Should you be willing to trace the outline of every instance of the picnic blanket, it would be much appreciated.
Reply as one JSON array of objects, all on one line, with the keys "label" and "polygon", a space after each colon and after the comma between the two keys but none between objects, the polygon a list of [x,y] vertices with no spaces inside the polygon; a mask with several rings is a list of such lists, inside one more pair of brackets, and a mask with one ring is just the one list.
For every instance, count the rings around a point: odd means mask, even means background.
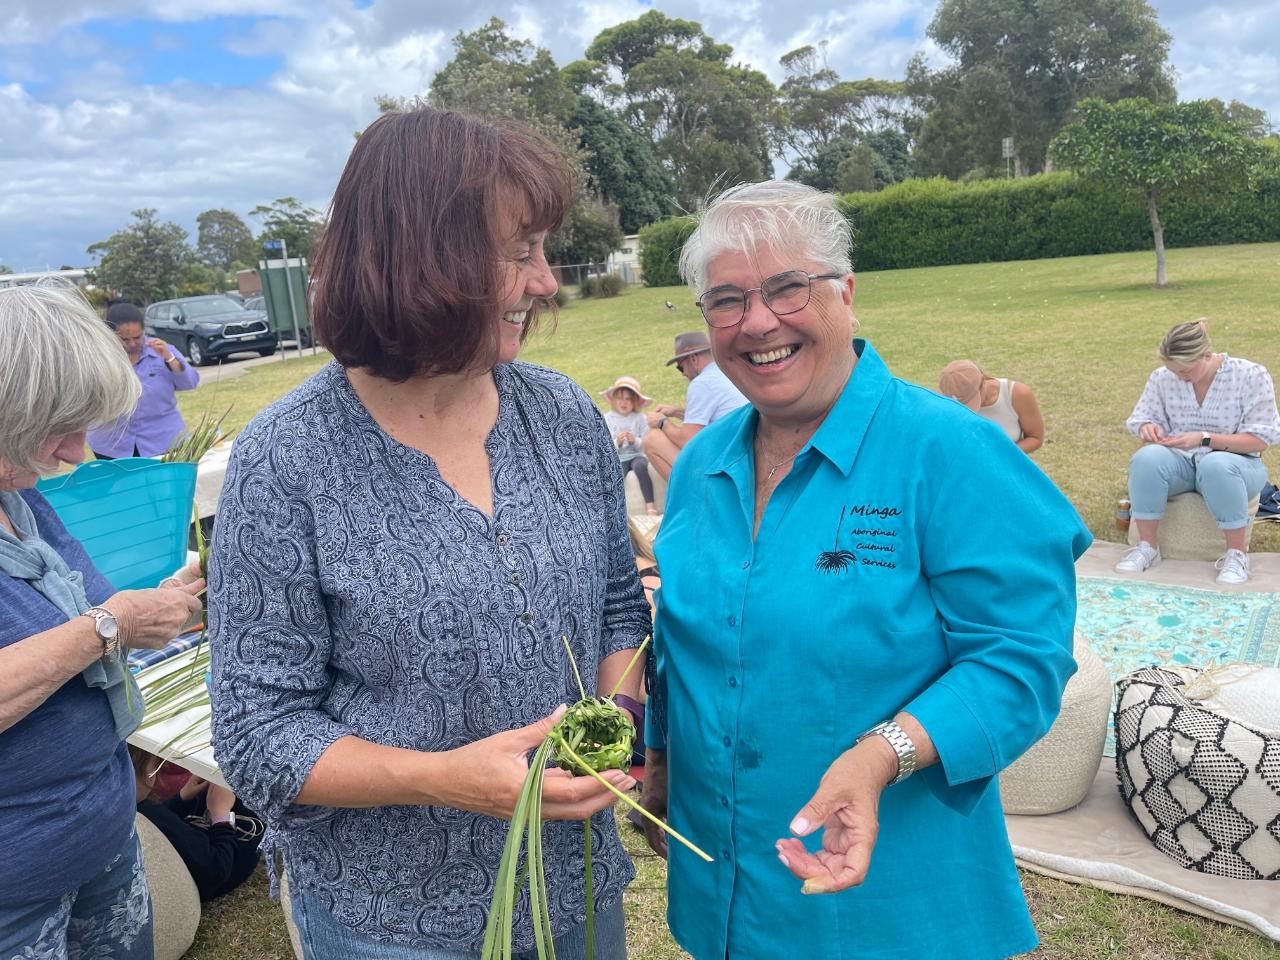
[{"label": "picnic blanket", "polygon": [[1114,759],[1104,758],[1095,780],[1084,801],[1072,809],[1049,816],[1005,816],[1014,855],[1021,867],[1058,879],[1154,900],[1204,917],[1248,928],[1280,942],[1280,880],[1239,880],[1187,870],[1160,852],[1148,839],[1129,813],[1118,792]]},{"label": "picnic blanket", "polygon": [[181,635],[161,648],[155,649],[131,649],[128,654],[127,661],[130,669],[135,675],[144,668],[156,665],[196,646],[203,634],[203,627]]}]

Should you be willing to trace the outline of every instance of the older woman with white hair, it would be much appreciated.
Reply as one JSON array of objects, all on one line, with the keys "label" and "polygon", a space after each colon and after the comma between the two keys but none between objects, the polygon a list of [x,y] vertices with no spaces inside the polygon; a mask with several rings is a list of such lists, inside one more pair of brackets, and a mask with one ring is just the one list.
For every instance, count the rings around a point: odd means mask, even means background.
[{"label": "older woman with white hair", "polygon": [[202,583],[189,568],[164,588],[116,592],[101,575],[34,486],[39,475],[84,459],[86,428],[129,413],[139,396],[139,382],[111,333],[75,288],[38,285],[0,289],[0,612],[0,823],[4,824],[6,866],[0,872],[0,957],[91,957],[115,960],[150,960],[152,953],[150,901],[135,834],[133,772],[123,740],[141,720],[142,700],[123,659],[126,647],[160,647],[199,616]]},{"label": "older woman with white hair", "polygon": [[998,958],[1032,950],[1036,939],[1005,832],[996,775],[1049,729],[1073,665],[1074,562],[1091,540],[1075,511],[1044,474],[993,425],[938,395],[895,378],[868,341],[855,338],[849,228],[832,197],[797,183],[770,182],[734,187],[709,206],[682,253],[681,271],[697,293],[715,361],[751,403],[701,431],[676,464],[656,551],[663,574],[655,633],[656,674],[649,715],[645,802],[716,857],[710,865],[670,847],[668,918],[676,939],[695,957]]}]

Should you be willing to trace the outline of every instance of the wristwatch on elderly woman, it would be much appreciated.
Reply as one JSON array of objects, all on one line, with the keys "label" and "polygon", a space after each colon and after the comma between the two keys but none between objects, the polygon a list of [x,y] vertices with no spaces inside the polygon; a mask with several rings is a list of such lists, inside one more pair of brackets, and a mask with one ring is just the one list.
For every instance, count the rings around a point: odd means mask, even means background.
[{"label": "wristwatch on elderly woman", "polygon": [[916,767],[916,751],[915,746],[909,735],[894,721],[890,720],[876,725],[857,738],[855,745],[872,736],[878,735],[887,741],[897,756],[898,766],[896,776],[889,782],[889,786],[896,784],[909,777]]},{"label": "wristwatch on elderly woman", "polygon": [[119,627],[116,617],[108,610],[102,607],[93,607],[85,611],[82,615],[91,618],[94,623],[95,632],[102,644],[102,658],[117,657],[120,649],[120,642]]}]

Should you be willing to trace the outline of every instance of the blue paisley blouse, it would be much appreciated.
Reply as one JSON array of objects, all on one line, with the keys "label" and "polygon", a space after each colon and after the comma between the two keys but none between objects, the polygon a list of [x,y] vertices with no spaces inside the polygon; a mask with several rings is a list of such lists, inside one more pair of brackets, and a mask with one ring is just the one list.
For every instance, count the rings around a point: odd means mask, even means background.
[{"label": "blue paisley blouse", "polygon": [[[338,921],[379,941],[462,951],[479,949],[508,823],[453,808],[418,806],[338,809],[293,803],[319,755],[345,734],[400,748],[443,751],[534,722],[579,695],[560,637],[567,636],[589,690],[604,657],[639,645],[651,627],[627,532],[619,462],[603,419],[586,394],[562,374],[520,362],[494,368],[500,414],[485,443],[492,469],[493,517],[469,504],[442,478],[431,458],[388,437],[371,418],[339,365],[331,364],[257,417],[236,441],[221,500],[209,570],[214,747],[221,770],[238,795],[270,821],[273,845],[283,848],[291,888],[319,897]],[[578,822],[546,822],[544,844],[552,922],[556,936],[584,923],[583,830]],[[607,810],[594,818],[593,871],[597,910],[616,902],[634,874]],[[516,949],[533,947],[526,894],[516,925]]]}]

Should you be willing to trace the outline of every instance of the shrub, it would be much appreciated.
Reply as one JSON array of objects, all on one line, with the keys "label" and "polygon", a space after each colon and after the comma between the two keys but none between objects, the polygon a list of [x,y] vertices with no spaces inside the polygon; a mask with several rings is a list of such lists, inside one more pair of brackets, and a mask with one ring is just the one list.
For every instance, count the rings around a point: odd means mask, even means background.
[{"label": "shrub", "polygon": [[638,237],[640,245],[640,260],[645,286],[673,286],[681,283],[678,271],[678,262],[681,249],[696,225],[696,218],[688,215],[648,225],[640,230]]},{"label": "shrub", "polygon": [[623,289],[624,285],[621,277],[615,274],[605,274],[596,278],[596,295],[600,297],[615,297],[620,295]]},{"label": "shrub", "polygon": [[[1064,172],[1010,180],[1004,179],[960,183],[939,178],[903,181],[877,193],[851,193],[838,198],[841,210],[849,220],[854,235],[853,258],[859,271],[1084,255],[1151,249],[1153,242],[1144,203],[1136,191],[1115,190]],[[1171,196],[1160,204],[1167,247],[1280,241],[1280,159],[1263,154],[1249,186]],[[675,269],[680,249],[695,225],[692,218],[684,217],[653,224],[641,231],[641,257],[647,286],[675,285],[681,282]]]},{"label": "shrub", "polygon": [[589,298],[599,295],[599,278],[591,275],[586,275],[582,280],[579,286],[579,296],[582,298]]},{"label": "shrub", "polygon": [[557,307],[564,307],[568,302],[569,298],[563,287],[558,287],[553,299]]}]

